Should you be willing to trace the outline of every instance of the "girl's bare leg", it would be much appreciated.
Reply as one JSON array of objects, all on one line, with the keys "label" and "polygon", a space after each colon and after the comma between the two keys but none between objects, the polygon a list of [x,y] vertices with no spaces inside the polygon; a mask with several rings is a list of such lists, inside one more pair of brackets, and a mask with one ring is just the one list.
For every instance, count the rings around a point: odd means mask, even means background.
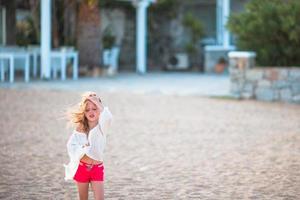
[{"label": "girl's bare leg", "polygon": [[104,200],[104,186],[103,181],[91,181],[91,185],[94,193],[95,200]]},{"label": "girl's bare leg", "polygon": [[75,182],[77,183],[78,193],[79,191],[79,196],[80,200],[88,200],[88,196],[89,182],[85,183]]}]

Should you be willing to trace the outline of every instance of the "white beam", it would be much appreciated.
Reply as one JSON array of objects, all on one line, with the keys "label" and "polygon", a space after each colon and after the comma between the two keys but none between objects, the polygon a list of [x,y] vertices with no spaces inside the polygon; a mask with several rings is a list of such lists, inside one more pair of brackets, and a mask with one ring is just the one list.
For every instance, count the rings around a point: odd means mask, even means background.
[{"label": "white beam", "polygon": [[224,30],[223,35],[223,46],[225,47],[229,47],[230,45],[230,35],[229,31],[226,27],[230,13],[230,0],[223,0],[223,25],[224,29],[222,30]]},{"label": "white beam", "polygon": [[146,72],[146,15],[147,3],[144,1],[140,1],[135,5],[137,6],[136,17],[136,64],[136,71],[141,74],[147,73]]},{"label": "white beam", "polygon": [[145,74],[147,69],[146,64],[147,50],[146,46],[147,30],[147,8],[151,2],[155,2],[152,0],[137,0],[133,1],[133,3],[136,8],[136,71],[141,74]]},{"label": "white beam", "polygon": [[51,73],[50,69],[51,63],[50,55],[51,45],[51,0],[41,0],[41,62],[42,78],[50,79]]},{"label": "white beam", "polygon": [[218,45],[221,45],[225,47],[229,47],[230,45],[230,33],[228,29],[226,27],[227,21],[228,23],[228,18],[230,14],[230,0],[217,0],[216,9],[217,28],[217,35],[216,33],[217,41]]},{"label": "white beam", "polygon": [[218,45],[222,45],[223,43],[223,36],[222,32],[223,34],[222,19],[222,1],[224,0],[217,0],[216,3],[216,33],[217,43]]}]

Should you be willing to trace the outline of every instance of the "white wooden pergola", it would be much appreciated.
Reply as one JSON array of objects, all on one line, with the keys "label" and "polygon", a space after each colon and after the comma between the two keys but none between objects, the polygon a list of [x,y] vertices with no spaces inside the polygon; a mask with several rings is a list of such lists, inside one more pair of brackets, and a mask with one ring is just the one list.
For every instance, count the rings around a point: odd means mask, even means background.
[{"label": "white wooden pergola", "polygon": [[132,4],[136,9],[136,72],[140,74],[145,74],[147,69],[146,65],[147,59],[147,47],[146,43],[147,33],[147,9],[150,4],[155,2],[157,0],[118,0],[121,1],[128,1],[132,3]]},{"label": "white wooden pergola", "polygon": [[132,0],[133,4],[136,8],[136,22],[137,26],[136,31],[136,45],[137,43],[136,50],[136,69],[137,73],[144,74],[146,73],[146,60],[147,56],[146,54],[147,50],[146,45],[147,31],[147,9],[151,2],[152,3],[156,1],[154,0]]},{"label": "white wooden pergola", "polygon": [[[124,1],[128,1],[132,2],[133,6],[135,6],[137,14],[136,15],[136,21],[137,25],[136,34],[136,45],[137,43],[136,50],[136,71],[141,74],[146,73],[146,35],[147,9],[150,4],[156,0],[122,0]],[[51,44],[51,0],[41,0],[41,62],[42,78],[50,79],[51,73],[50,75],[51,58],[50,60]]]},{"label": "white wooden pergola", "polygon": [[[137,26],[136,31],[136,71],[141,74],[145,74],[147,69],[146,64],[146,37],[147,33],[146,29],[147,25],[147,7],[156,0],[118,0],[121,1],[130,1],[136,9],[136,22]],[[48,79],[50,78],[50,71],[51,61],[50,57],[51,45],[51,0],[41,0],[41,55],[42,77]],[[230,48],[230,35],[228,31],[225,26],[227,22],[228,17],[230,13],[230,0],[216,0],[217,14],[217,40],[219,44],[225,48]]]}]

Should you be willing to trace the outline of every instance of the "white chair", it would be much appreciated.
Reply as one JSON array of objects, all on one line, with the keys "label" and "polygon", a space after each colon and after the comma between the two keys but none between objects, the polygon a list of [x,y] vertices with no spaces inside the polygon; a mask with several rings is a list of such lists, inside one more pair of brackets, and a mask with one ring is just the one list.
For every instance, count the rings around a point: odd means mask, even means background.
[{"label": "white chair", "polygon": [[78,52],[74,50],[74,48],[66,47],[68,48],[62,48],[58,50],[55,50],[51,51],[51,73],[53,74],[53,78],[57,78],[57,72],[60,71],[61,75],[61,80],[65,80],[66,78],[67,65],[70,60],[72,62],[73,72],[73,80],[77,80],[78,78]]},{"label": "white chair", "polygon": [[108,74],[111,75],[115,74],[117,72],[118,68],[118,64],[120,48],[118,47],[113,47],[113,48],[109,50],[105,50],[103,53],[103,64],[108,67]]},{"label": "white chair", "polygon": [[[33,75],[33,77],[37,77],[38,68],[40,68],[39,61],[41,50],[39,45],[28,45],[27,48],[27,50],[30,54],[30,62],[32,65],[33,71],[32,69]],[[42,78],[42,73],[41,76]]]}]

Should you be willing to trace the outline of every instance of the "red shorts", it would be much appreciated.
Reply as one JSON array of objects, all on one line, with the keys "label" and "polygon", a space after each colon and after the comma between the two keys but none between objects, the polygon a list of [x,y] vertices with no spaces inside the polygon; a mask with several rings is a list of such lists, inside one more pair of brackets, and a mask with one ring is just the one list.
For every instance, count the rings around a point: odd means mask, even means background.
[{"label": "red shorts", "polygon": [[104,163],[91,165],[80,161],[78,168],[75,174],[73,179],[78,182],[85,182],[96,181],[103,181],[104,177],[104,168],[103,164]]}]

